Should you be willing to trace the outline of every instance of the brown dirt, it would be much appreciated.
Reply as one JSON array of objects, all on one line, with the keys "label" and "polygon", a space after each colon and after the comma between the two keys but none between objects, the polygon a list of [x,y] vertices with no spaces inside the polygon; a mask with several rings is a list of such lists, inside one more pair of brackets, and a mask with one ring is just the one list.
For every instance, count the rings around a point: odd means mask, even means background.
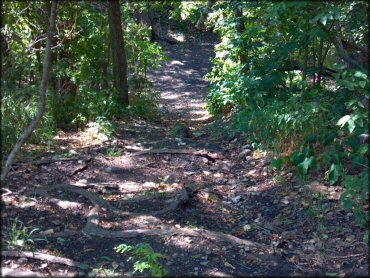
[{"label": "brown dirt", "polygon": [[[133,263],[126,261],[129,256],[116,253],[113,248],[121,243],[132,244],[149,243],[154,251],[166,255],[162,262],[170,276],[326,276],[368,276],[367,247],[363,242],[364,230],[355,225],[353,215],[344,211],[339,201],[319,198],[314,194],[309,198],[307,188],[290,173],[281,174],[279,179],[268,172],[268,159],[265,154],[252,149],[243,133],[236,135],[223,132],[215,133],[217,126],[205,109],[208,83],[202,78],[210,69],[215,39],[211,37],[206,40],[181,43],[165,47],[169,59],[160,70],[151,73],[151,78],[161,93],[161,122],[153,122],[136,119],[123,123],[118,123],[118,132],[114,140],[100,141],[92,135],[89,141],[80,134],[61,135],[54,152],[45,153],[44,158],[56,157],[56,152],[66,155],[72,148],[74,160],[55,160],[38,165],[29,160],[15,166],[4,186],[13,192],[2,198],[3,250],[7,248],[7,241],[14,218],[19,219],[27,226],[50,232],[46,237],[49,242],[39,241],[34,245],[41,252],[62,256],[89,265],[89,270],[85,273],[77,268],[29,259],[3,258],[2,267],[17,270],[31,270],[41,275],[65,276],[70,275],[84,275],[99,267],[112,270],[119,275],[132,275]],[[230,235],[255,242],[259,247],[213,240],[206,236],[191,236],[182,234],[143,236],[122,239],[96,237],[82,232],[87,222],[88,216],[94,206],[91,200],[84,195],[69,191],[66,184],[82,188],[99,196],[116,209],[125,212],[141,213],[142,217],[120,215],[116,210],[100,210],[98,227],[108,231],[117,231],[139,229],[180,229],[206,230]],[[171,212],[150,217],[153,212],[168,207],[182,189],[190,186],[195,190],[186,204]],[[151,153],[138,156],[131,155],[143,150],[164,148],[202,151],[214,157],[215,161],[197,155],[163,153],[159,154]],[[190,128],[190,138],[176,138],[171,132],[180,121]],[[107,151],[113,149],[122,153],[117,157],[108,156]],[[40,188],[46,192],[43,197],[38,193]],[[75,231],[75,234],[60,234],[66,231]],[[34,237],[44,237],[37,231]],[[102,269],[98,275],[104,276]]]}]

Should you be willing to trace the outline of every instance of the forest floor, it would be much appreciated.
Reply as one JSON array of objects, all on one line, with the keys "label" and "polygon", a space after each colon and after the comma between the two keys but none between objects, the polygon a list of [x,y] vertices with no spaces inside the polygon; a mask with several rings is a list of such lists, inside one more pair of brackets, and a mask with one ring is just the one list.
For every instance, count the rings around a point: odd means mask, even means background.
[{"label": "forest floor", "polygon": [[[172,45],[165,46],[169,59],[160,70],[151,73],[151,79],[161,94],[160,121],[153,122],[136,119],[117,123],[117,133],[114,139],[107,140],[97,132],[96,127],[91,127],[83,132],[60,134],[48,152],[38,156],[20,156],[2,189],[2,225],[3,251],[20,244],[15,236],[22,237],[20,222],[26,227],[40,228],[30,238],[47,240],[22,245],[37,248],[41,254],[37,259],[26,253],[3,252],[2,268],[3,274],[18,276],[22,274],[45,276],[88,276],[140,275],[133,272],[133,261],[127,262],[130,254],[119,254],[113,248],[123,243],[136,246],[147,242],[153,251],[165,255],[160,261],[170,276],[368,276],[368,249],[363,240],[365,230],[356,226],[353,214],[343,210],[339,199],[342,189],[335,187],[327,187],[321,179],[304,185],[289,172],[273,176],[268,170],[269,160],[265,153],[253,149],[245,134],[229,133],[224,130],[225,122],[213,120],[206,110],[207,83],[203,77],[211,68],[215,39],[210,36],[202,40],[194,39]],[[72,261],[57,258],[68,258]]]}]

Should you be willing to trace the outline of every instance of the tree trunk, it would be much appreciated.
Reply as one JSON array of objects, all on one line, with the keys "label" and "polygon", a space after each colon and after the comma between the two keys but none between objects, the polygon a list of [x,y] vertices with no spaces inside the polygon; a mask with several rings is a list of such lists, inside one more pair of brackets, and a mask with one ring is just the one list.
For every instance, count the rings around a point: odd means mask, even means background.
[{"label": "tree trunk", "polygon": [[119,1],[117,0],[115,1],[109,1],[109,5],[108,10],[109,17],[110,37],[112,54],[114,82],[114,86],[121,96],[123,105],[129,105],[128,86],[127,75],[127,60],[125,50],[125,44],[123,36],[122,27],[120,7]]},{"label": "tree trunk", "polygon": [[323,53],[323,48],[324,46],[323,39],[321,36],[319,46],[318,60],[318,64],[319,70],[317,78],[317,85],[321,85],[322,76],[321,73],[322,71],[324,58]]},{"label": "tree trunk", "polygon": [[[243,16],[243,11],[242,9],[238,9],[236,12],[236,16],[240,19],[238,24],[237,27],[237,31],[239,34],[241,38],[242,36],[245,31],[245,22]],[[239,55],[239,59],[242,66],[243,64],[243,73],[246,75],[249,69],[247,66],[248,58],[248,56],[246,52],[247,51],[243,45],[240,53]]]},{"label": "tree trunk", "polygon": [[46,95],[48,87],[49,76],[51,65],[51,52],[52,38],[54,34],[56,20],[57,10],[57,1],[52,1],[50,17],[49,22],[49,31],[47,37],[47,41],[45,50],[45,54],[43,68],[43,74],[41,83],[40,88],[40,102],[39,113],[29,126],[23,133],[16,144],[13,149],[10,153],[8,157],[4,168],[1,175],[1,181],[4,181],[7,176],[15,156],[22,146],[30,136],[40,122],[46,110],[46,105],[47,97]]},{"label": "tree trunk", "polygon": [[[317,67],[316,66],[316,40],[317,42],[316,36],[313,40],[313,54],[312,58],[313,68]],[[316,84],[316,74],[317,73],[313,72],[312,77],[312,83],[314,87]]]}]

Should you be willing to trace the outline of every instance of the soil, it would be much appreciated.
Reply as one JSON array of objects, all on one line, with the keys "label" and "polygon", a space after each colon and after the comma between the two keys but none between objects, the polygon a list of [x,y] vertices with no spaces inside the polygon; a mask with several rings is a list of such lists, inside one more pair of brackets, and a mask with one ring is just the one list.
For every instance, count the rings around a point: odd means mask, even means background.
[{"label": "soil", "polygon": [[[33,237],[47,240],[37,241],[27,246],[44,253],[67,258],[88,265],[87,270],[48,261],[3,256],[2,269],[14,274],[31,270],[36,275],[66,276],[105,275],[134,276],[141,273],[133,273],[133,261],[128,262],[129,254],[117,254],[113,248],[122,243],[133,245],[148,243],[154,251],[165,255],[161,262],[170,276],[368,276],[368,247],[363,241],[365,230],[356,225],[354,215],[344,210],[338,198],[342,191],[338,188],[320,196],[313,188],[328,188],[323,180],[314,181],[325,187],[306,186],[290,172],[276,174],[269,171],[269,159],[265,153],[253,149],[245,134],[229,132],[223,128],[230,123],[225,120],[214,120],[206,110],[207,82],[204,77],[210,70],[217,39],[211,34],[196,38],[170,45],[163,44],[168,60],[161,69],[150,73],[150,78],[161,93],[159,121],[146,121],[134,118],[124,122],[117,122],[117,133],[113,139],[105,139],[91,129],[83,132],[62,134],[55,139],[57,143],[41,157],[29,156],[16,162],[3,188],[2,215],[3,251],[10,248],[11,229],[17,218],[26,226],[38,228]],[[184,189],[190,194],[166,213],[157,213],[173,204]],[[186,136],[172,132],[181,124],[187,129]],[[93,223],[94,208],[99,221]],[[118,231],[132,232],[129,237]]]}]

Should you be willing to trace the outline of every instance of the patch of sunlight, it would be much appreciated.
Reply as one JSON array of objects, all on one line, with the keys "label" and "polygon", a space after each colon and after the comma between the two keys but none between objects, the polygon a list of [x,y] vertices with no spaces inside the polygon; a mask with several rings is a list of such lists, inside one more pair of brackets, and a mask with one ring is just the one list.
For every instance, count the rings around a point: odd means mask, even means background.
[{"label": "patch of sunlight", "polygon": [[212,115],[208,115],[210,114],[206,115],[202,117],[192,119],[192,121],[198,122],[199,121],[205,121],[210,119],[211,117],[212,119]]},{"label": "patch of sunlight", "polygon": [[162,99],[170,100],[179,98],[181,96],[174,94],[169,94],[167,95],[163,94],[162,97]]},{"label": "patch of sunlight", "polygon": [[203,102],[201,102],[194,100],[189,104],[189,107],[196,108],[205,109],[205,103]]},{"label": "patch of sunlight", "polygon": [[208,112],[203,110],[204,111],[200,110],[196,111],[193,110],[191,113],[191,114],[196,115],[208,115],[209,113]]},{"label": "patch of sunlight", "polygon": [[199,71],[192,69],[188,69],[190,70],[184,70],[184,72],[188,75],[197,74],[198,72]]},{"label": "patch of sunlight", "polygon": [[185,64],[177,60],[172,60],[174,61],[171,61],[170,65],[181,65],[181,66],[185,65]]}]

